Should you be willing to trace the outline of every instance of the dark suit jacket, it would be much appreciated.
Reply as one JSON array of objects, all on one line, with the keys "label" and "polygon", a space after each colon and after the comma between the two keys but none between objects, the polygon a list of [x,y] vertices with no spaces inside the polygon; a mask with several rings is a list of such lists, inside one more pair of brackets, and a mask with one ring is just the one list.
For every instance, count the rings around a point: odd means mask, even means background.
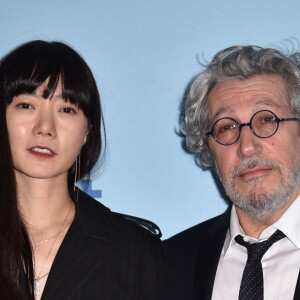
[{"label": "dark suit jacket", "polygon": [[[162,300],[211,300],[214,282],[219,260],[229,225],[230,219],[230,207],[224,214],[197,225],[164,241],[166,257],[166,264],[162,295]],[[298,280],[296,289],[294,299],[300,299],[300,285],[298,276]]]},{"label": "dark suit jacket", "polygon": [[[134,300],[138,299],[153,300],[159,298],[159,289],[161,281],[161,273],[163,261],[161,242],[154,234],[121,216],[112,212],[97,201],[80,191],[79,200],[76,204],[76,216],[55,258],[42,296],[43,300],[56,299],[54,300],[79,299],[92,300],[96,299],[105,300]],[[20,281],[24,291],[28,295],[24,279],[24,271],[20,276]]]}]

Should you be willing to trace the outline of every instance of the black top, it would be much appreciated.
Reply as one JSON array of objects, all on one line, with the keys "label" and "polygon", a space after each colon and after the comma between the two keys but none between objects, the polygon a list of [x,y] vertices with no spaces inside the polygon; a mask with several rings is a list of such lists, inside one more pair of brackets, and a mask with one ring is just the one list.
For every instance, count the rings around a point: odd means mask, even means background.
[{"label": "black top", "polygon": [[[86,194],[79,190],[78,201],[74,200],[76,206],[76,213],[75,218],[62,243],[55,258],[42,296],[42,300],[79,299],[123,300],[128,299],[133,300],[137,299],[146,300],[159,299],[159,294],[163,263],[163,256],[161,244],[158,235],[153,234],[150,230],[144,228],[145,224],[139,225],[139,221],[133,217],[116,214]],[[24,270],[20,275],[20,284],[27,298],[29,293],[25,281]],[[146,227],[154,227],[154,223],[149,223]],[[78,197],[71,195],[73,199]]]}]

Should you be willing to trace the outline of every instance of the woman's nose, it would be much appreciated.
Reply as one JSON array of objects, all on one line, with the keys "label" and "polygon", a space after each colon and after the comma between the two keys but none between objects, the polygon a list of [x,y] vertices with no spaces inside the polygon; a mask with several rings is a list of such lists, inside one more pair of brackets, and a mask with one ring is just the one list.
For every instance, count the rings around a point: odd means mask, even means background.
[{"label": "woman's nose", "polygon": [[40,111],[37,116],[36,118],[36,122],[35,123],[32,131],[34,135],[39,135],[52,137],[52,138],[56,136],[56,130],[55,121],[53,116],[51,112],[47,111]]}]

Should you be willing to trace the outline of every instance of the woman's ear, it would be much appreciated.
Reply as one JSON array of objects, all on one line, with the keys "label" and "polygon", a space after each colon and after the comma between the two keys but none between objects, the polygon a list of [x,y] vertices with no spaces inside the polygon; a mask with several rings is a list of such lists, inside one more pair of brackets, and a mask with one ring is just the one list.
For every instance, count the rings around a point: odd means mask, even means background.
[{"label": "woman's ear", "polygon": [[87,139],[90,132],[92,128],[92,125],[89,124],[87,130],[86,134],[83,141],[83,145],[86,144]]},{"label": "woman's ear", "polygon": [[87,130],[85,137],[84,135],[83,145],[87,144],[86,143],[89,132],[89,130]]}]

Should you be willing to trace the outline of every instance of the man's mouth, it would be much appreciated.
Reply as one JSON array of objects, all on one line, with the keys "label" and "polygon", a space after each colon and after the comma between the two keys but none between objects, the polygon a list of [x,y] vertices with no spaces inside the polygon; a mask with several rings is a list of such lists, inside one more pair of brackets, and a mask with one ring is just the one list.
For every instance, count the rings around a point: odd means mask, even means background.
[{"label": "man's mouth", "polygon": [[243,179],[248,179],[262,176],[266,176],[272,169],[271,167],[263,166],[256,166],[258,167],[250,168],[246,169],[239,173],[241,174],[237,175]]}]

